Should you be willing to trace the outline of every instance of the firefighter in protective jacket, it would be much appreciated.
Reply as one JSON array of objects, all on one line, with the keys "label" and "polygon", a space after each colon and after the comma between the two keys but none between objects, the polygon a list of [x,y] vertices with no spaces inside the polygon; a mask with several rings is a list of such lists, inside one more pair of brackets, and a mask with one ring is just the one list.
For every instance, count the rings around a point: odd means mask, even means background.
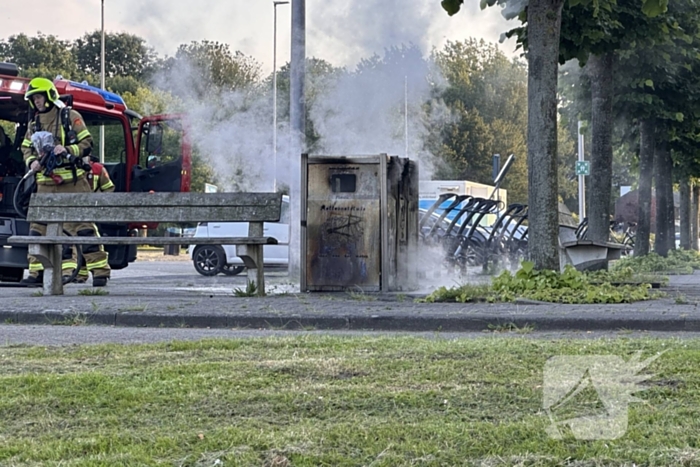
[{"label": "firefighter in protective jacket", "polygon": [[90,173],[88,173],[88,180],[91,184],[92,190],[95,192],[115,192],[115,186],[111,179],[107,170],[95,157],[91,156],[89,159],[89,164],[92,169]]},{"label": "firefighter in protective jacket", "polygon": [[[87,174],[82,165],[67,161],[79,161],[90,155],[92,148],[92,138],[81,115],[77,111],[67,108],[60,99],[56,88],[50,80],[43,78],[35,78],[30,81],[25,97],[33,111],[22,146],[25,164],[36,173],[37,193],[71,193],[91,192],[92,188],[87,179]],[[89,245],[82,248],[87,267],[93,274],[93,286],[105,286],[110,276],[111,271],[109,267],[107,254],[102,246]],[[47,131],[53,133],[55,143],[54,152],[57,156],[63,154],[68,157],[61,157],[62,162],[47,174],[39,161],[39,157],[31,141],[32,134],[38,131]],[[21,282],[28,285],[39,285],[43,283],[43,265],[32,255],[28,255],[29,265],[29,276]],[[64,229],[71,235],[94,237],[98,235],[96,227],[93,223],[64,223]],[[69,256],[64,258],[62,275],[69,276],[77,266]],[[30,223],[30,235],[41,236],[46,235],[46,225]]]}]

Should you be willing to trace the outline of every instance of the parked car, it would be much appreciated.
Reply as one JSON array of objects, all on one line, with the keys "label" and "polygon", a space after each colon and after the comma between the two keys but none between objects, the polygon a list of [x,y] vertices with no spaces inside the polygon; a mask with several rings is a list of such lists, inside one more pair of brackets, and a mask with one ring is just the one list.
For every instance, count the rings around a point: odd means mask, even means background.
[{"label": "parked car", "polygon": [[[205,276],[214,276],[220,273],[227,275],[238,275],[245,269],[242,259],[236,255],[236,245],[196,245],[197,238],[218,237],[244,237],[248,235],[248,222],[204,222],[199,223],[192,237],[188,252],[198,273]],[[289,262],[289,226],[290,222],[289,197],[285,195],[282,201],[280,222],[263,224],[264,235],[276,238],[280,244],[263,246],[264,267],[270,266],[287,267]]]}]

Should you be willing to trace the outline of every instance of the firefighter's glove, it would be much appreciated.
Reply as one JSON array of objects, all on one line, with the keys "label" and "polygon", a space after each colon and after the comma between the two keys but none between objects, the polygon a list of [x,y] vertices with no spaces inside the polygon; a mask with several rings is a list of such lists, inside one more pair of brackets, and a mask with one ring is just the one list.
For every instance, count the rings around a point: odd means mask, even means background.
[{"label": "firefighter's glove", "polygon": [[84,170],[89,171],[91,170],[91,166],[88,164],[84,162],[83,158],[76,156],[68,154],[65,155],[65,156],[70,164],[78,168],[80,168]]}]

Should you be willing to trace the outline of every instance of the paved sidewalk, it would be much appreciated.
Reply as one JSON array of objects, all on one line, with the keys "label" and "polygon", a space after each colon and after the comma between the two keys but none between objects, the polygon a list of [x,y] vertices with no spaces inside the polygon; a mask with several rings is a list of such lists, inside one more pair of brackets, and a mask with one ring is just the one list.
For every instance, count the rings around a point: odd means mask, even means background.
[{"label": "paved sidewalk", "polygon": [[54,297],[39,296],[37,289],[0,287],[0,323],[39,324],[96,324],[118,326],[181,327],[244,329],[303,329],[436,331],[449,332],[516,329],[545,331],[564,330],[598,330],[685,331],[700,332],[700,274],[670,277],[670,285],[664,289],[670,295],[663,299],[619,305],[577,305],[543,304],[528,302],[491,304],[479,303],[441,303],[435,304],[415,303],[413,294],[316,293],[312,294],[283,293],[291,286],[285,274],[272,272],[267,279],[271,295],[267,297],[235,297],[232,292],[235,287],[243,287],[244,279],[236,276],[237,284],[230,277],[200,278],[183,275],[166,275],[159,277],[117,276],[106,289],[108,295],[80,295],[79,290],[92,290],[86,286],[68,285],[64,296]]}]

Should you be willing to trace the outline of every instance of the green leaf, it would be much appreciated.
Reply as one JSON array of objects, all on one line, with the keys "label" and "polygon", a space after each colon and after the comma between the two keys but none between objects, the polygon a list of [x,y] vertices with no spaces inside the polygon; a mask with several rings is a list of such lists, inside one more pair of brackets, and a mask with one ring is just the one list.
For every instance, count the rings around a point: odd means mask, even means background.
[{"label": "green leaf", "polygon": [[441,5],[446,12],[447,12],[449,16],[452,16],[459,12],[462,4],[464,0],[442,0]]},{"label": "green leaf", "polygon": [[681,122],[684,120],[684,114],[681,112],[677,112],[675,115],[675,117],[676,121]]},{"label": "green leaf", "polygon": [[645,85],[653,89],[654,88],[654,84],[653,80],[649,79],[648,79],[644,81]]},{"label": "green leaf", "polygon": [[534,267],[534,262],[528,261],[523,261],[521,265],[522,270],[529,274],[529,273],[533,271]]},{"label": "green leaf", "polygon": [[666,12],[668,7],[668,0],[644,0],[642,8],[642,12],[649,17],[655,17],[661,14]]}]

